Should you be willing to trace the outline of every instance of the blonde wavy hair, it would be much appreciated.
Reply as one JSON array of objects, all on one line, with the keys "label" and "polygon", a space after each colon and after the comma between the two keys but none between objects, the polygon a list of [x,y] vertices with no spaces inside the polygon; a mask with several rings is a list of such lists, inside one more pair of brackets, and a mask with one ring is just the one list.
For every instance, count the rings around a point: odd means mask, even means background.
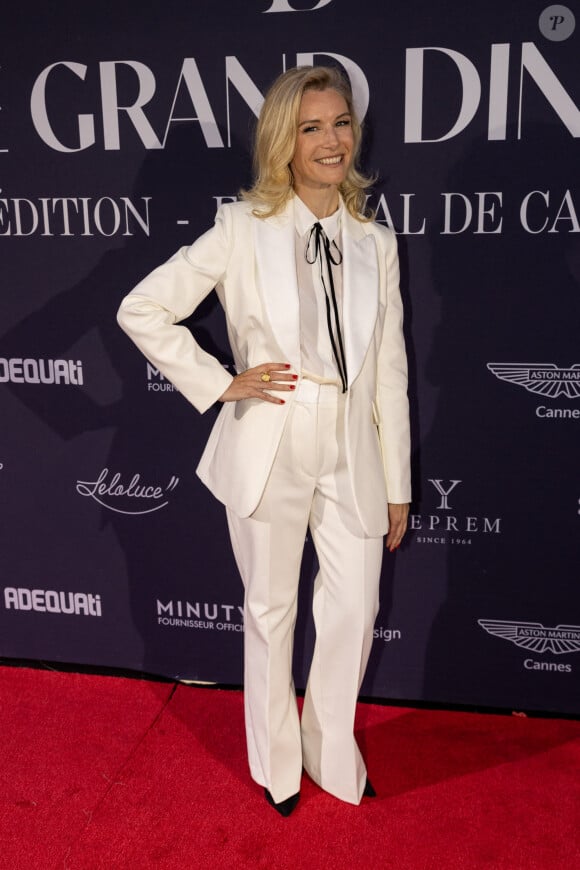
[{"label": "blonde wavy hair", "polygon": [[301,100],[304,93],[309,90],[323,91],[332,88],[345,99],[351,118],[354,143],[353,158],[345,179],[338,188],[350,215],[359,220],[368,221],[373,219],[374,213],[366,206],[366,189],[375,181],[374,177],[365,176],[357,169],[362,137],[361,125],[354,111],[352,92],[348,81],[336,67],[297,67],[289,70],[278,77],[267,92],[257,124],[253,153],[254,183],[250,189],[240,191],[240,197],[254,204],[254,215],[264,218],[280,213],[293,194],[293,177],[290,165],[295,153]]}]

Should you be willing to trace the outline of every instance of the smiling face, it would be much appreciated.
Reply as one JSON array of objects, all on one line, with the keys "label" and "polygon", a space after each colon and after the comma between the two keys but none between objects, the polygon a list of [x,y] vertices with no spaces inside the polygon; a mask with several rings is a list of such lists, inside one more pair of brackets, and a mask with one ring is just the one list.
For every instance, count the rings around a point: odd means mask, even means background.
[{"label": "smiling face", "polygon": [[321,91],[309,90],[304,93],[301,102],[295,151],[290,167],[294,177],[294,187],[297,194],[303,199],[307,199],[318,192],[328,191],[332,188],[336,189],[344,180],[352,160],[354,145],[351,118],[346,101],[338,92],[332,89]]}]

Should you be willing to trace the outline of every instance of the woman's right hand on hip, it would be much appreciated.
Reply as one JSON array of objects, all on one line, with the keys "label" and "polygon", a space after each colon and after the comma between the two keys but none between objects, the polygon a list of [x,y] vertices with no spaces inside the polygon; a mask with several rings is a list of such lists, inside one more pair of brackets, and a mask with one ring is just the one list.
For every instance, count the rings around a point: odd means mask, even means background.
[{"label": "woman's right hand on hip", "polygon": [[222,395],[219,400],[223,402],[237,401],[242,399],[255,398],[277,404],[285,404],[285,399],[271,395],[271,392],[285,392],[294,390],[298,376],[287,371],[292,367],[287,363],[264,363],[247,370],[235,376],[227,389]]}]

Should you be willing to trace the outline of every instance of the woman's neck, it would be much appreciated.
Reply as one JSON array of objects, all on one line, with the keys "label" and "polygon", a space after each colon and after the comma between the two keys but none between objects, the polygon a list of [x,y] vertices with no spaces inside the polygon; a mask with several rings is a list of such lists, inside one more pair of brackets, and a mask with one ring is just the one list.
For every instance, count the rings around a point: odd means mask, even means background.
[{"label": "woman's neck", "polygon": [[295,192],[314,215],[320,219],[330,216],[338,209],[340,200],[337,188],[332,187],[321,189],[315,189],[301,186],[295,188]]}]

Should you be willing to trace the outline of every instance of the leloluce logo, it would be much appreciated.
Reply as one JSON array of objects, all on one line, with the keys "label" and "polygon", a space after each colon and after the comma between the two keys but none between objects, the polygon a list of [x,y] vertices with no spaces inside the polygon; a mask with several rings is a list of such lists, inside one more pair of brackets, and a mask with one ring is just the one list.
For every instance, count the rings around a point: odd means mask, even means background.
[{"label": "leloluce logo", "polygon": [[[518,647],[539,655],[547,654],[560,655],[580,652],[580,626],[574,625],[560,624],[554,627],[547,627],[538,622],[529,622],[489,619],[478,619],[478,625],[489,634],[498,638],[509,641]],[[525,670],[544,671],[571,672],[573,667],[569,664],[560,664],[552,662],[538,662],[532,659],[525,659],[523,663]]]},{"label": "leloluce logo", "polygon": [[[487,367],[498,379],[523,388],[529,392],[550,400],[561,398],[573,400],[580,398],[580,363],[567,367],[560,367],[552,363],[527,363],[521,362],[509,363],[489,362]],[[559,419],[580,420],[580,409],[565,407],[549,407],[545,405],[538,405],[535,412],[537,417],[550,420]]]},{"label": "leloluce logo", "polygon": [[491,518],[484,516],[461,514],[455,512],[450,501],[451,495],[463,481],[459,479],[432,478],[428,480],[440,499],[435,502],[433,509],[437,512],[428,514],[416,513],[411,514],[409,520],[409,530],[420,532],[415,538],[416,543],[424,544],[453,545],[471,545],[473,536],[481,534],[490,534],[495,535],[501,533],[501,518]]},{"label": "leloluce logo", "polygon": [[127,515],[143,515],[152,513],[162,509],[169,504],[169,495],[175,490],[179,483],[179,477],[172,476],[165,486],[157,484],[149,484],[142,482],[140,473],[136,473],[129,479],[124,481],[120,472],[110,473],[109,468],[104,468],[99,474],[95,480],[89,481],[78,480],[76,484],[76,492],[83,497],[91,498],[103,507],[114,512]]}]

